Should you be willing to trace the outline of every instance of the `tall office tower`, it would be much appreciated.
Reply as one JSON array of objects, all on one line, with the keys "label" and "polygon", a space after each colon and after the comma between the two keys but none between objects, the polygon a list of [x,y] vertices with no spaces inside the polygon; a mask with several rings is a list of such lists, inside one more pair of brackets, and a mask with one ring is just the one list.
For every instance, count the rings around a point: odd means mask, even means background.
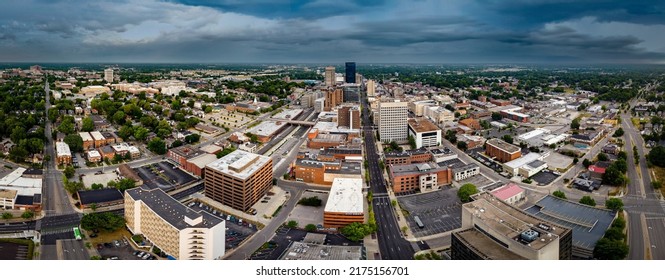
[{"label": "tall office tower", "polygon": [[242,211],[246,211],[268,192],[272,186],[273,168],[273,163],[270,157],[255,154],[240,150],[237,150],[209,164],[205,168],[205,195],[223,204]]},{"label": "tall office tower", "polygon": [[407,139],[408,111],[407,102],[381,102],[379,105],[379,133],[380,141],[384,142],[397,141],[403,141]]},{"label": "tall office tower", "polygon": [[359,103],[361,94],[360,93],[360,86],[357,84],[345,84],[343,87],[343,101],[346,102]]},{"label": "tall office tower", "polygon": [[358,106],[343,106],[337,109],[337,121],[338,127],[346,127],[352,129],[360,129],[360,112]]},{"label": "tall office tower", "polygon": [[343,90],[338,88],[339,89],[329,90],[325,93],[324,111],[332,111],[330,110],[343,102]]},{"label": "tall office tower", "polygon": [[336,81],[335,74],[335,67],[333,66],[328,66],[326,67],[325,68],[325,72],[324,81],[326,86],[331,86],[335,85]]},{"label": "tall office tower", "polygon": [[114,77],[113,69],[109,68],[104,70],[104,80],[108,82],[109,83],[113,83]]},{"label": "tall office tower", "polygon": [[366,85],[367,89],[367,95],[370,96],[375,96],[376,87],[375,82],[374,80],[368,80]]},{"label": "tall office tower", "polygon": [[346,62],[345,65],[345,82],[348,83],[356,83],[356,63],[354,62]]}]

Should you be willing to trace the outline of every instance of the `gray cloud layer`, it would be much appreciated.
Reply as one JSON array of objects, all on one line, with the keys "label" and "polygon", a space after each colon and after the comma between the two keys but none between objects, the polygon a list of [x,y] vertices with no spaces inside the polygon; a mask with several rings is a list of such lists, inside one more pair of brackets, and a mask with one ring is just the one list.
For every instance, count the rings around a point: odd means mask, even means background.
[{"label": "gray cloud layer", "polygon": [[0,3],[0,61],[91,62],[334,62],[349,60],[364,62],[471,63],[494,62],[611,63],[665,63],[665,12],[661,3],[646,1],[635,3],[599,0],[580,4],[574,1],[559,0],[457,1],[326,1],[182,1],[133,0],[113,1],[73,1],[9,0]]}]

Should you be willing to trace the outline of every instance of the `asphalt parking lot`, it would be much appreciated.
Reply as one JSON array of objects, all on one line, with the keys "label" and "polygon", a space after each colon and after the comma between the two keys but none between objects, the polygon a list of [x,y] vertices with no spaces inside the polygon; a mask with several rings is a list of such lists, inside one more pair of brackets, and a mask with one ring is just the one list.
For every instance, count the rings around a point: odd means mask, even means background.
[{"label": "asphalt parking lot", "polygon": [[[427,193],[402,196],[397,198],[402,208],[410,213],[405,217],[412,232],[415,237],[420,237],[432,235],[449,231],[459,228],[461,225],[461,203],[457,197],[455,188],[447,188],[445,189]],[[417,215],[424,225],[423,229],[417,226],[414,218]]]},{"label": "asphalt parking lot", "polygon": [[531,177],[532,180],[537,182],[540,185],[548,185],[558,177],[558,175],[555,175],[552,171],[544,170],[539,172]]},{"label": "asphalt parking lot", "polygon": [[218,211],[213,209],[207,205],[200,203],[191,202],[186,205],[196,211],[205,211],[211,214],[220,218],[226,220],[226,240],[225,245],[226,249],[231,249],[236,247],[243,241],[249,237],[256,233],[257,229],[255,225],[249,224],[245,221],[240,222],[240,219],[232,215],[227,215]]},{"label": "asphalt parking lot", "polygon": [[152,189],[159,188],[163,189],[165,191],[169,191],[181,186],[186,185],[196,180],[196,178],[174,166],[173,164],[165,161],[143,166],[134,169],[144,182],[145,185]]},{"label": "asphalt parking lot", "polygon": [[28,256],[27,257],[28,251],[28,246],[24,245],[6,242],[0,242],[0,260],[26,260]]},{"label": "asphalt parking lot", "polygon": [[[103,260],[104,259],[115,257],[119,260],[143,260],[138,257],[133,255],[135,249],[127,243],[127,241],[117,240],[119,245],[118,247],[114,242],[98,244],[96,248]],[[139,250],[141,251],[149,253],[148,250]],[[150,253],[152,257],[156,254]]]}]

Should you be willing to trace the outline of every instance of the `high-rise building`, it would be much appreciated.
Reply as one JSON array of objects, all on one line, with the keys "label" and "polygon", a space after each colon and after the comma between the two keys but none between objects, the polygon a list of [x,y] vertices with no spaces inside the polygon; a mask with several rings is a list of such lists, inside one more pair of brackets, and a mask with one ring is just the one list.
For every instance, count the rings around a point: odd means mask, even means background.
[{"label": "high-rise building", "polygon": [[360,88],[358,84],[345,84],[343,87],[343,101],[346,102],[359,103],[360,101]]},{"label": "high-rise building", "polygon": [[336,81],[335,74],[335,67],[333,66],[326,66],[325,69],[324,81],[326,86],[331,86],[335,85]]},{"label": "high-rise building", "polygon": [[242,211],[246,211],[268,192],[272,186],[273,168],[273,163],[270,157],[255,154],[240,150],[237,150],[209,164],[205,168],[205,195],[223,204]]},{"label": "high-rise building", "polygon": [[360,129],[360,112],[358,106],[343,106],[337,109],[337,121],[338,127],[346,127],[352,129]]},{"label": "high-rise building", "polygon": [[368,80],[366,84],[367,90],[367,95],[371,97],[376,95],[376,88],[375,81],[373,80]]},{"label": "high-rise building", "polygon": [[109,83],[113,83],[114,79],[114,73],[113,69],[109,68],[104,70],[104,80]]},{"label": "high-rise building", "polygon": [[144,186],[125,191],[124,210],[127,228],[134,234],[141,234],[162,251],[173,258],[181,260],[209,260],[220,259],[225,253],[225,221],[204,211],[195,211],[187,207],[160,189],[151,189]]},{"label": "high-rise building", "polygon": [[345,65],[345,82],[348,83],[356,83],[356,63],[354,62],[346,62]]},{"label": "high-rise building", "polygon": [[399,141],[403,141],[407,139],[407,125],[408,115],[407,102],[381,102],[379,105],[379,137],[382,142]]},{"label": "high-rise building", "polygon": [[343,90],[339,88],[336,89],[330,90],[328,90],[325,95],[324,110],[325,111],[331,111],[331,109],[339,105],[343,102]]},{"label": "high-rise building", "polygon": [[431,122],[425,118],[417,118],[413,119],[408,119],[408,129],[409,136],[413,137],[416,144],[416,148],[427,147],[432,147],[440,145],[441,141],[441,129]]}]

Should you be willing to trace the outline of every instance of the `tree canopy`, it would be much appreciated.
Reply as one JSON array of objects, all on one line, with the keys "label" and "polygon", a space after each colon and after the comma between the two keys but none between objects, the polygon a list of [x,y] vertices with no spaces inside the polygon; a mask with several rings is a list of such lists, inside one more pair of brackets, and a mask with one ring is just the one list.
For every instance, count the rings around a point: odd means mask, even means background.
[{"label": "tree canopy", "polygon": [[113,213],[109,212],[103,212],[101,213],[92,213],[84,215],[81,220],[81,228],[88,230],[103,230],[108,232],[112,232],[125,226],[125,221],[123,217]]},{"label": "tree canopy", "polygon": [[471,196],[474,194],[478,193],[477,187],[470,183],[468,183],[461,186],[457,193],[458,196],[463,203],[470,202],[471,200]]}]

